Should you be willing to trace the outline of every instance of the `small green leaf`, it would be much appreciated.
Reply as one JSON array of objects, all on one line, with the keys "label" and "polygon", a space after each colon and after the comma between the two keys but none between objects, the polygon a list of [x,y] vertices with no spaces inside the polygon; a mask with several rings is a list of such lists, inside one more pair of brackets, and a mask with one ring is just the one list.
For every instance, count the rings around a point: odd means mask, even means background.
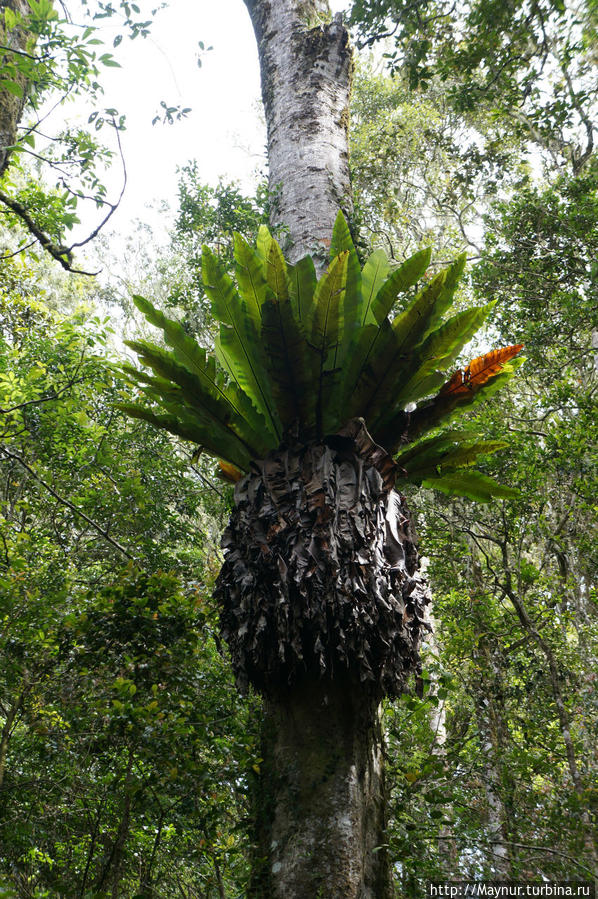
[{"label": "small green leaf", "polygon": [[5,79],[5,80],[0,81],[0,91],[7,91],[17,97],[22,98],[23,96],[23,86],[13,80],[9,80]]}]

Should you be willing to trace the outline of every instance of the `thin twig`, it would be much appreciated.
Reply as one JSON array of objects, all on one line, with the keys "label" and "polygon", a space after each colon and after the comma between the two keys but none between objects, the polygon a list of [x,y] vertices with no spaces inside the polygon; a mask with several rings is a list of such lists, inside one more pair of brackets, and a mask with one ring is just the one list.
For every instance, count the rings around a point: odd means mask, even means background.
[{"label": "thin twig", "polygon": [[49,54],[46,54],[42,57],[38,57],[27,52],[16,48],[4,45],[0,45],[0,50],[12,53],[21,56],[25,57],[32,60],[36,62],[42,61],[42,59],[47,58]]},{"label": "thin twig", "polygon": [[109,211],[99,224],[85,240],[71,244],[69,248],[69,252],[78,247],[83,246],[95,238],[99,232],[105,225],[117,209],[121,202],[127,185],[127,172],[125,160],[120,137],[120,130],[112,117],[112,123],[116,133],[117,144],[123,171],[123,183],[121,191],[117,201],[113,204],[107,203],[110,207]]},{"label": "thin twig", "polygon": [[59,390],[47,396],[36,399],[23,402],[7,409],[0,407],[0,414],[6,415],[32,405],[37,405],[54,400],[59,398],[61,394],[68,390],[76,384],[81,383],[86,379],[83,378],[78,378],[78,379],[71,381]]},{"label": "thin twig", "polygon": [[4,260],[12,258],[18,255],[22,252],[28,249],[34,245],[38,241],[34,240],[29,243],[21,247],[17,250],[11,253],[0,256],[0,260]]}]

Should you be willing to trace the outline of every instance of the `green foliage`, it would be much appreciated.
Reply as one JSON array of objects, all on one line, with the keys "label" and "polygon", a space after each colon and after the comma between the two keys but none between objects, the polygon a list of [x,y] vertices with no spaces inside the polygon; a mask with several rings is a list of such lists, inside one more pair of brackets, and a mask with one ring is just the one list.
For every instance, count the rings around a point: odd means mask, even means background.
[{"label": "green foliage", "polygon": [[[234,817],[225,825],[219,810],[226,806],[241,813],[244,806],[244,769],[253,759],[253,731],[213,644],[214,620],[205,596],[197,588],[184,591],[175,576],[161,572],[146,574],[130,566],[101,588],[87,590],[72,609],[54,615],[54,623],[45,622],[43,658],[15,691],[25,692],[18,726],[13,735],[5,782],[6,798],[0,810],[3,866],[10,865],[13,882],[40,880],[52,896],[99,895],[117,885],[126,896],[151,891],[156,884],[213,882],[213,859],[242,878],[244,839],[236,830]],[[46,820],[48,808],[54,809],[51,823]]]},{"label": "green foliage", "polygon": [[582,175],[574,177],[560,176],[549,186],[526,186],[511,202],[497,204],[493,220],[500,226],[487,235],[484,258],[475,271],[475,286],[480,294],[489,290],[500,300],[495,315],[497,325],[506,336],[517,333],[526,346],[526,352],[542,380],[542,387],[549,389],[552,382],[570,371],[569,384],[576,379],[576,363],[582,356],[586,358],[584,382],[592,368],[590,350],[592,330],[598,327],[598,312],[595,300],[598,271],[596,260],[598,252],[598,173],[595,166]]},{"label": "green foliage", "polygon": [[488,143],[477,156],[478,167],[495,154],[493,145],[506,139],[531,140],[555,160],[566,160],[579,172],[593,153],[592,119],[598,95],[593,70],[592,39],[596,32],[595,11],[591,1],[576,5],[574,16],[562,0],[542,0],[529,9],[519,3],[505,4],[497,0],[468,0],[457,5],[441,0],[425,0],[415,6],[404,0],[353,0],[351,17],[365,43],[370,44],[389,36],[395,45],[384,54],[393,73],[402,75],[410,90],[423,95],[441,88],[445,104],[466,120],[485,115],[488,126]]},{"label": "green foliage", "polygon": [[[496,876],[494,845],[498,828],[508,876],[590,877],[595,865],[596,768],[593,753],[598,727],[595,694],[597,535],[597,423],[595,354],[591,336],[596,325],[593,274],[596,245],[596,183],[591,170],[580,176],[555,176],[547,183],[515,192],[509,202],[497,204],[489,218],[483,257],[472,273],[476,295],[498,297],[492,324],[500,340],[524,339],[527,361],[513,378],[518,359],[507,362],[501,374],[480,391],[489,401],[469,404],[476,431],[492,441],[513,433],[509,452],[495,455],[496,474],[521,490],[499,516],[492,507],[473,507],[438,494],[419,494],[419,533],[429,559],[428,573],[433,591],[435,633],[430,639],[422,699],[414,697],[389,713],[394,798],[390,842],[401,867],[400,882],[404,895],[420,896],[426,880],[442,876],[483,878]],[[461,377],[434,401],[448,410],[464,385]],[[431,455],[442,455],[443,445],[424,437]],[[493,384],[508,378],[508,387],[492,397]]]},{"label": "green foliage", "polygon": [[[246,773],[257,761],[254,709],[239,698],[215,643],[216,622],[209,591],[219,565],[216,538],[226,512],[226,496],[209,484],[209,472],[176,451],[168,435],[115,411],[115,402],[124,398],[123,382],[106,362],[109,323],[80,306],[72,316],[50,310],[41,299],[55,300],[55,286],[45,271],[13,260],[3,267],[0,283],[0,465],[2,472],[0,533],[0,892],[70,897],[114,890],[128,896],[157,889],[217,889],[218,879],[229,892],[242,892],[247,872],[247,837],[238,822],[246,816]],[[66,299],[91,302],[89,281],[59,286]],[[137,562],[122,571],[126,552]]]},{"label": "green foliage", "polygon": [[[125,117],[115,108],[106,108],[103,102],[102,76],[105,69],[120,66],[112,51],[124,40],[147,36],[161,4],[134,4],[121,0],[116,4],[92,0],[81,4],[79,21],[73,21],[73,11],[47,0],[32,0],[26,4],[3,4],[0,16],[0,117],[5,141],[12,145],[3,148],[0,160],[0,204],[11,225],[24,230],[16,249],[31,245],[32,238],[65,266],[70,264],[69,249],[65,248],[68,233],[79,222],[78,208],[92,202],[104,223],[118,204],[108,200],[104,174],[120,150],[119,133],[125,129]],[[67,99],[83,101],[87,107],[87,126],[55,124],[53,113]],[[172,120],[190,111],[170,107],[163,103]],[[110,44],[106,43],[103,27],[109,20],[112,26]],[[82,246],[89,237],[73,245]]]},{"label": "green foliage", "polygon": [[[409,297],[430,261],[430,250],[420,251],[386,277],[390,264],[380,249],[369,258],[361,272],[348,227],[339,212],[332,239],[332,258],[328,269],[316,283],[312,263],[305,260],[288,267],[278,245],[265,226],[260,227],[256,251],[239,234],[235,235],[236,286],[207,245],[203,252],[204,287],[220,325],[215,356],[231,380],[225,385],[213,359],[189,337],[181,326],[156,310],[146,299],[134,298],[150,322],[160,328],[173,348],[171,353],[145,341],[128,341],[144,365],[152,369],[157,378],[125,370],[125,374],[143,385],[142,392],[163,411],[128,403],[121,409],[193,441],[242,472],[247,471],[251,458],[259,458],[292,431],[304,442],[336,433],[351,418],[363,416],[374,438],[393,452],[411,442],[408,405],[433,393],[445,380],[442,370],[449,367],[480,327],[494,304],[466,310],[444,320],[466,261],[463,257],[429,281],[394,319],[386,317],[401,297]],[[442,472],[443,477],[433,482],[441,488],[487,502],[493,494],[510,497],[513,493],[474,473],[458,476],[452,472],[475,461],[476,455],[490,452],[490,443],[469,441],[452,453],[449,475],[447,459],[419,460],[417,443],[410,456],[399,456],[400,475],[417,484]],[[495,350],[493,371],[467,379],[466,401],[499,377],[513,352]],[[425,419],[418,418],[418,432],[434,429],[447,412],[430,401]]]},{"label": "green foliage", "polygon": [[453,259],[464,249],[477,256],[483,214],[500,189],[504,190],[527,174],[525,148],[517,138],[505,132],[503,126],[496,135],[496,122],[479,103],[466,115],[457,115],[447,100],[447,88],[452,82],[433,81],[426,92],[410,90],[406,77],[385,75],[374,63],[358,56],[351,110],[350,149],[351,169],[357,220],[362,235],[373,248],[381,247],[398,261],[433,243],[437,259]]},{"label": "green foliage", "polygon": [[[396,446],[398,466],[409,454],[423,483],[457,477],[481,484],[470,466],[451,469],[452,452],[468,463],[468,442],[490,452],[509,433],[509,451],[494,454],[491,471],[521,492],[505,508],[473,506],[441,491],[416,493],[419,537],[428,557],[435,623],[416,693],[385,709],[390,804],[387,837],[397,888],[405,897],[421,897],[429,879],[496,879],[496,835],[506,850],[508,876],[523,880],[591,878],[596,815],[596,716],[597,430],[595,348],[596,177],[592,163],[572,177],[573,155],[534,187],[513,155],[518,131],[531,135],[500,81],[488,86],[483,55],[497,37],[486,17],[487,34],[477,32],[481,62],[469,85],[456,68],[410,98],[404,78],[356,76],[352,156],[361,220],[376,248],[361,271],[362,319],[371,339],[414,301],[417,285],[386,295],[380,319],[371,305],[400,260],[434,240],[437,258],[455,259],[474,215],[487,212],[486,224],[472,233],[483,257],[472,273],[472,293],[456,295],[455,312],[498,298],[489,324],[495,345],[525,342],[527,365],[512,357],[480,384],[473,369],[493,371],[487,353],[452,377],[442,375],[409,415],[409,442]],[[25,459],[34,475],[1,451],[0,580],[0,729],[15,708],[0,799],[0,895],[73,897],[94,891],[101,877],[122,895],[245,895],[247,874],[247,772],[261,768],[255,733],[260,707],[238,700],[216,647],[209,589],[219,564],[217,538],[231,494],[218,495],[203,458],[195,465],[166,431],[120,415],[114,404],[130,401],[130,389],[102,360],[110,335],[103,317],[65,313],[90,295],[75,278],[68,284],[33,265],[4,260],[0,280],[2,448]],[[229,185],[202,189],[196,176],[187,179],[177,234],[166,258],[148,250],[147,231],[132,258],[157,276],[135,288],[177,309],[172,337],[195,335],[201,348],[212,346],[213,326],[201,279],[201,243],[208,243],[225,271],[234,270],[233,230],[257,245],[269,290],[261,307],[261,334],[272,397],[285,431],[298,419],[316,431],[314,385],[322,353],[298,354],[313,323],[316,274],[310,257],[287,267],[265,229],[265,194],[249,200]],[[35,479],[36,474],[139,560],[121,573],[122,553]],[[176,362],[200,378],[211,352],[197,358],[184,341],[180,348],[163,333]],[[114,850],[128,795],[131,800],[118,886]],[[377,426],[379,439],[402,432],[404,407]],[[592,25],[581,6],[578,35],[595,59]],[[168,387],[128,368],[139,390]],[[473,49],[474,21],[455,48]],[[501,20],[505,42],[521,11],[512,9],[513,21]],[[149,392],[139,415],[159,414]],[[476,107],[454,113],[468,90]],[[240,417],[261,414],[247,396]],[[504,201],[488,208],[502,178]],[[448,424],[467,410],[467,430]],[[421,20],[443,41],[444,25]],[[569,751],[579,770],[579,790],[572,779]],[[325,367],[326,383],[338,391],[337,376]],[[498,35],[506,76],[514,73]],[[337,334],[355,337],[338,315]],[[37,198],[39,213],[61,213]],[[183,583],[158,570],[179,571]],[[270,442],[264,422],[254,429]],[[176,254],[191,262],[185,274]]]}]

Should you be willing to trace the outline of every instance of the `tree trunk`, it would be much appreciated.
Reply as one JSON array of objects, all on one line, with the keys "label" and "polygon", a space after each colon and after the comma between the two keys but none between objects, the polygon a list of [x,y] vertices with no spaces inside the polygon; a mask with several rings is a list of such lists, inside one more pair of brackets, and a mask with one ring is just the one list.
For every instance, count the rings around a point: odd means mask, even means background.
[{"label": "tree trunk", "polygon": [[30,688],[29,677],[27,673],[25,673],[21,690],[18,695],[7,709],[5,721],[0,734],[0,790],[2,789],[4,782],[8,752],[10,740],[17,717],[22,709],[26,695]]},{"label": "tree trunk", "polygon": [[500,762],[502,742],[496,723],[497,716],[492,692],[496,684],[496,678],[489,678],[489,666],[494,664],[490,659],[490,653],[487,646],[483,645],[474,654],[474,660],[481,668],[483,681],[474,686],[474,697],[478,734],[481,751],[481,763],[487,807],[487,832],[491,856],[492,876],[499,880],[507,880],[511,875],[511,864],[509,852],[507,817],[503,795],[503,778],[501,777]]},{"label": "tree trunk", "polygon": [[[430,706],[430,726],[435,739],[432,748],[433,755],[441,761],[443,768],[447,771],[446,744],[447,737],[446,714],[446,703],[444,699]],[[451,824],[442,823],[438,836],[438,853],[441,869],[446,876],[458,869],[458,858],[457,847]],[[427,619],[430,629],[429,633],[425,637],[425,648],[430,657],[438,664],[441,658],[441,650],[437,639],[438,625],[433,613],[433,597],[427,611]],[[428,669],[431,677],[430,690],[430,696],[437,696],[440,684],[437,677],[433,671],[433,666],[429,665]],[[445,818],[451,819],[453,815],[452,805],[447,803],[444,807],[445,811]],[[428,559],[424,557],[421,561],[421,569],[424,575],[428,565]]]},{"label": "tree trunk", "polygon": [[[391,460],[357,430],[336,445],[283,448],[262,463],[260,475],[250,475],[237,485],[235,510],[224,539],[225,561],[215,593],[220,603],[222,632],[230,647],[239,684],[252,683],[265,697],[262,766],[254,794],[255,856],[250,896],[263,898],[388,899],[393,892],[385,840],[384,754],[378,704],[383,695],[398,695],[407,676],[417,667],[420,628],[426,599],[416,574],[417,558],[401,498],[390,489],[395,477],[384,476]],[[272,224],[287,232],[285,253],[292,263],[309,252],[321,271],[327,262],[333,226],[339,208],[350,218],[352,204],[348,160],[348,131],[352,54],[347,31],[338,17],[333,20],[326,0],[246,0],[258,46],[267,129]]]},{"label": "tree trunk", "polygon": [[522,597],[515,588],[510,564],[507,531],[505,525],[505,536],[501,544],[502,559],[504,574],[503,593],[510,601],[524,629],[532,638],[544,656],[548,670],[553,697],[565,750],[572,785],[581,809],[580,818],[583,829],[583,840],[588,856],[594,868],[598,868],[598,845],[596,839],[595,820],[588,807],[588,792],[582,778],[577,760],[571,725],[571,719],[564,698],[565,688],[562,683],[557,660],[549,641],[543,638],[530,615]]},{"label": "tree trunk", "polygon": [[96,892],[101,892],[111,881],[112,885],[111,894],[112,899],[117,899],[118,896],[124,852],[130,829],[130,817],[132,801],[132,774],[134,759],[134,748],[130,747],[128,751],[127,764],[123,784],[123,793],[120,819],[112,846],[95,885]]},{"label": "tree trunk", "polygon": [[9,164],[11,147],[15,144],[18,125],[21,119],[27,92],[27,79],[18,68],[13,68],[20,56],[32,51],[30,33],[22,27],[7,28],[4,16],[6,8],[26,18],[31,11],[27,0],[0,0],[0,67],[4,72],[4,77],[20,89],[20,96],[17,91],[0,90],[0,177]]},{"label": "tree trunk", "polygon": [[341,207],[348,218],[352,210],[348,157],[348,131],[352,57],[347,30],[338,19],[332,20],[327,0],[245,0],[255,31],[260,61],[263,99],[267,123],[269,178],[270,190],[273,195],[272,224],[283,226],[289,236],[285,253],[292,263],[307,253],[312,253],[317,266],[326,260],[336,213]]},{"label": "tree trunk", "polygon": [[260,830],[257,852],[262,864],[255,865],[251,895],[257,897],[349,899],[382,899],[392,895],[385,834],[385,806],[382,732],[377,704],[368,691],[337,679],[322,681],[308,681],[284,697],[266,700],[267,727],[271,738],[265,741],[259,793]]},{"label": "tree trunk", "polygon": [[487,807],[487,832],[493,876],[500,880],[508,880],[512,873],[509,845],[509,820],[507,812],[508,804],[505,800],[505,773],[502,759],[506,747],[507,737],[504,721],[503,678],[500,661],[495,648],[490,645],[484,618],[480,611],[485,599],[483,572],[473,547],[471,560],[474,588],[470,614],[475,624],[478,635],[473,648],[474,670],[480,674],[474,678],[472,689],[481,754],[481,763]]},{"label": "tree trunk", "polygon": [[572,732],[570,716],[564,698],[564,692],[557,662],[555,655],[548,641],[543,638],[534,624],[521,598],[510,584],[510,575],[507,574],[506,594],[511,601],[522,625],[531,636],[544,655],[548,669],[549,677],[568,764],[572,785],[581,809],[580,817],[583,827],[585,848],[594,866],[598,867],[598,852],[595,827],[588,809],[588,792],[585,787],[579,768]]}]

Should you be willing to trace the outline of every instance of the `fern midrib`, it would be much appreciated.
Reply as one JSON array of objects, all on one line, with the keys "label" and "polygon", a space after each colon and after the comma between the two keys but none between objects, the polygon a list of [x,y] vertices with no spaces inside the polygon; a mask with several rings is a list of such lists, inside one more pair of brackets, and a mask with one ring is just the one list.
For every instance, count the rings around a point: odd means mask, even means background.
[{"label": "fern midrib", "polygon": [[277,300],[276,304],[279,322],[279,326],[282,339],[284,358],[288,360],[288,366],[290,375],[289,379],[290,389],[294,412],[296,418],[300,418],[300,405],[299,394],[295,378],[295,371],[291,361],[292,358],[288,348],[288,343],[286,337],[286,332],[283,324],[282,311],[279,303]]},{"label": "fern midrib", "polygon": [[[246,349],[245,342],[242,338],[236,323],[235,315],[231,313],[231,307],[225,297],[224,302],[227,310],[228,316],[243,352],[254,380],[262,399],[264,407],[267,412],[273,432],[277,439],[280,440],[281,436],[274,420],[273,415],[259,379],[256,374],[254,367]],[[232,374],[240,390],[245,392],[236,375]]]},{"label": "fern midrib", "polygon": [[[378,291],[375,291],[375,288],[378,274],[383,264],[378,262],[375,275],[372,279],[372,284],[362,318],[361,325],[362,329],[366,324],[367,317],[374,299],[377,295]],[[362,303],[364,298],[362,293]]]},{"label": "fern midrib", "polygon": [[[199,370],[198,373],[198,377],[203,378],[214,387],[217,392],[218,396],[228,404],[235,414],[239,416],[243,420],[247,422],[248,426],[253,429],[251,425],[247,420],[241,409],[237,407],[233,401],[222,389],[215,380],[212,380],[207,373],[207,372]],[[184,353],[197,371],[193,358],[186,352]],[[237,386],[242,390],[241,385]]]},{"label": "fern midrib", "polygon": [[[317,405],[316,406],[316,429],[318,436],[322,437],[323,423],[323,413],[322,402],[323,384],[324,366],[327,353],[326,344],[326,338],[328,326],[328,321],[333,297],[341,293],[343,289],[341,285],[337,290],[330,289],[329,293],[324,324],[322,346],[320,353],[320,362]],[[335,349],[335,364],[336,362],[336,354],[338,350],[338,338]],[[335,270],[335,282],[340,278]]]},{"label": "fern midrib", "polygon": [[[201,402],[201,396],[198,396],[195,391],[188,386],[181,385],[176,382],[171,381],[181,392],[182,396],[186,398],[192,412],[199,406],[199,414],[203,414],[230,433],[232,437],[239,441],[244,445],[251,455],[255,455],[255,447],[253,447],[231,427],[230,422],[221,418],[209,410],[207,406]],[[150,358],[146,353],[147,364],[152,368]],[[241,420],[246,422],[244,416],[240,415]],[[234,410],[232,404],[228,403],[229,407]],[[189,376],[194,377],[190,371]],[[143,360],[143,354],[139,357]],[[185,370],[184,366],[180,366]]]}]

